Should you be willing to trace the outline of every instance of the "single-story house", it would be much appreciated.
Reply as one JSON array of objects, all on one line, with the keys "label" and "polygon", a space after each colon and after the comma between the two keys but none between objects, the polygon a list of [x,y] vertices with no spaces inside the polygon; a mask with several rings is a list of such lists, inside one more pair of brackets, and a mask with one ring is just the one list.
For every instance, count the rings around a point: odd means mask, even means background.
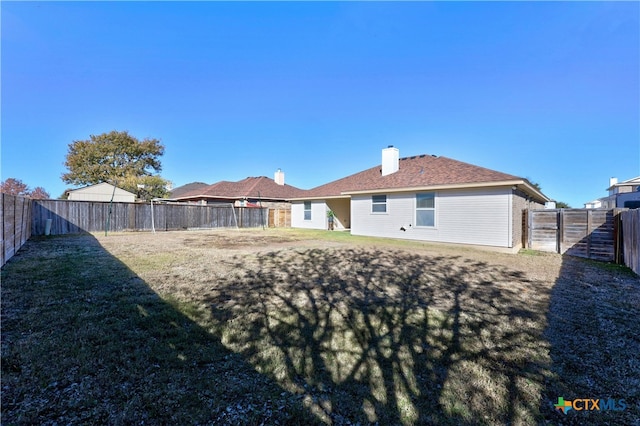
[{"label": "single-story house", "polygon": [[111,201],[113,196],[113,202],[135,202],[136,198],[136,194],[130,192],[120,188],[116,187],[114,193],[114,185],[107,183],[101,183],[73,190],[67,190],[68,200],[83,201]]},{"label": "single-story house", "polygon": [[279,168],[274,175],[274,180],[264,176],[246,178],[237,182],[221,181],[208,186],[200,187],[171,198],[171,201],[176,201],[200,204],[209,204],[232,203],[238,207],[265,207],[283,209],[290,209],[290,204],[287,199],[301,196],[305,191],[284,183],[284,173]]},{"label": "single-story house", "polygon": [[352,235],[388,237],[429,241],[503,247],[515,249],[522,247],[523,209],[541,208],[550,200],[526,179],[448,158],[429,155],[422,155],[400,158],[398,148],[390,146],[382,151],[382,164],[306,191],[302,196],[291,198],[292,228],[328,229],[327,211],[334,213],[334,229],[350,229]]}]

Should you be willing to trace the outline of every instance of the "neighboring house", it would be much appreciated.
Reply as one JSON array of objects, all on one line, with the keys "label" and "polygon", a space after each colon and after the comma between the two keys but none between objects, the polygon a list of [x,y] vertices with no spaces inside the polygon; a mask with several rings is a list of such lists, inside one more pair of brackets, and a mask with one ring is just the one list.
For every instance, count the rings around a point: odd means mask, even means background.
[{"label": "neighboring house", "polygon": [[609,195],[584,204],[585,208],[603,208],[607,209],[618,208],[640,208],[640,176],[620,182],[614,177],[610,178],[608,187]]},{"label": "neighboring house", "polygon": [[595,209],[602,208],[602,201],[601,199],[597,199],[586,203],[584,203],[584,208],[589,209]]},{"label": "neighboring house", "polygon": [[617,181],[617,178],[611,178],[609,187],[607,189],[609,192],[609,197],[606,197],[608,208],[640,208],[640,176],[620,182]]},{"label": "neighboring house", "polygon": [[111,201],[113,196],[113,202],[135,202],[136,198],[136,195],[120,188],[116,187],[114,193],[114,186],[107,183],[102,183],[94,185],[67,191],[68,196],[68,200],[83,201]]},{"label": "neighboring house", "polygon": [[320,229],[327,229],[327,210],[335,212],[334,228],[339,229],[350,229],[353,235],[362,235],[516,248],[522,247],[523,209],[542,208],[549,199],[539,191],[526,179],[443,157],[424,155],[400,158],[398,149],[391,146],[382,151],[382,164],[352,175],[306,191],[303,196],[292,198],[292,227]]},{"label": "neighboring house", "polygon": [[247,178],[237,182],[221,181],[207,186],[194,189],[177,197],[172,197],[171,201],[177,201],[201,204],[208,204],[231,203],[239,207],[265,207],[285,209],[290,209],[289,198],[300,197],[305,191],[284,183],[284,172],[277,170],[273,180],[265,176]]}]

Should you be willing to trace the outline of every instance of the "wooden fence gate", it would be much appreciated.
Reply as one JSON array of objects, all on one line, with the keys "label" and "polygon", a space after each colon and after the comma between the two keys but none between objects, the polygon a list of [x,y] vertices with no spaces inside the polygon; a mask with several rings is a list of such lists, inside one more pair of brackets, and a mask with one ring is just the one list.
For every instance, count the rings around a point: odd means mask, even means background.
[{"label": "wooden fence gate", "polygon": [[602,210],[598,209],[550,209],[546,210],[528,210],[528,247],[536,250],[549,251],[598,260],[619,262],[621,250],[618,237],[620,224],[619,214],[623,209]]},{"label": "wooden fence gate", "polygon": [[291,227],[291,209],[269,209],[268,222],[268,227]]}]

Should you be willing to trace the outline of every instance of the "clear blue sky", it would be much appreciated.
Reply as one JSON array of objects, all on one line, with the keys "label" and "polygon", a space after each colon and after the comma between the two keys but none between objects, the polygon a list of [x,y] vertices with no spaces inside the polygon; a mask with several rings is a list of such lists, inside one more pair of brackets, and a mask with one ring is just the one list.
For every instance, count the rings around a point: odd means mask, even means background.
[{"label": "clear blue sky", "polygon": [[60,180],[69,143],[112,130],[127,130],[137,138],[159,138],[166,147],[161,175],[178,186],[194,181],[240,180],[248,176],[272,176],[277,167],[285,171],[287,183],[303,188],[310,188],[379,164],[381,149],[391,144],[399,148],[401,156],[424,154],[442,155],[537,181],[548,196],[581,208],[583,203],[605,195],[609,177],[627,179],[640,175],[640,3],[636,2],[436,2],[381,3],[377,2],[253,2],[241,3],[195,2],[16,3],[2,1],[1,92],[2,180],[14,176],[32,187],[43,186],[55,199],[68,187]]}]

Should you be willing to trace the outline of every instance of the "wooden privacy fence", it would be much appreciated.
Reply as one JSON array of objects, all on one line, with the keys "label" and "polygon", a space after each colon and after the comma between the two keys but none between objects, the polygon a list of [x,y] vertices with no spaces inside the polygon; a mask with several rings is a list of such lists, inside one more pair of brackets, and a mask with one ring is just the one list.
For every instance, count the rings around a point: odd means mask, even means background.
[{"label": "wooden privacy fence", "polygon": [[529,210],[527,235],[529,248],[538,250],[569,254],[575,256],[605,261],[619,261],[620,248],[618,238],[619,216],[621,209],[606,210],[592,209],[549,209],[547,210]]},{"label": "wooden privacy fence", "polygon": [[109,231],[139,231],[152,230],[152,224],[156,230],[168,230],[233,227],[237,226],[246,228],[266,226],[267,209],[256,208],[191,205],[159,204],[154,203],[153,208],[150,204],[136,203],[119,203],[61,200],[34,200],[31,228],[32,235],[44,235],[47,219],[52,220],[50,234],[56,235],[85,232],[101,232],[106,230],[107,219],[109,219]]},{"label": "wooden privacy fence", "polygon": [[626,211],[620,213],[622,233],[623,254],[625,264],[637,274],[640,275],[640,208]]},{"label": "wooden privacy fence", "polygon": [[0,193],[0,215],[2,222],[2,231],[1,240],[2,249],[0,255],[0,266],[4,265],[20,248],[31,237],[31,222],[32,206],[31,199],[28,198]]}]

